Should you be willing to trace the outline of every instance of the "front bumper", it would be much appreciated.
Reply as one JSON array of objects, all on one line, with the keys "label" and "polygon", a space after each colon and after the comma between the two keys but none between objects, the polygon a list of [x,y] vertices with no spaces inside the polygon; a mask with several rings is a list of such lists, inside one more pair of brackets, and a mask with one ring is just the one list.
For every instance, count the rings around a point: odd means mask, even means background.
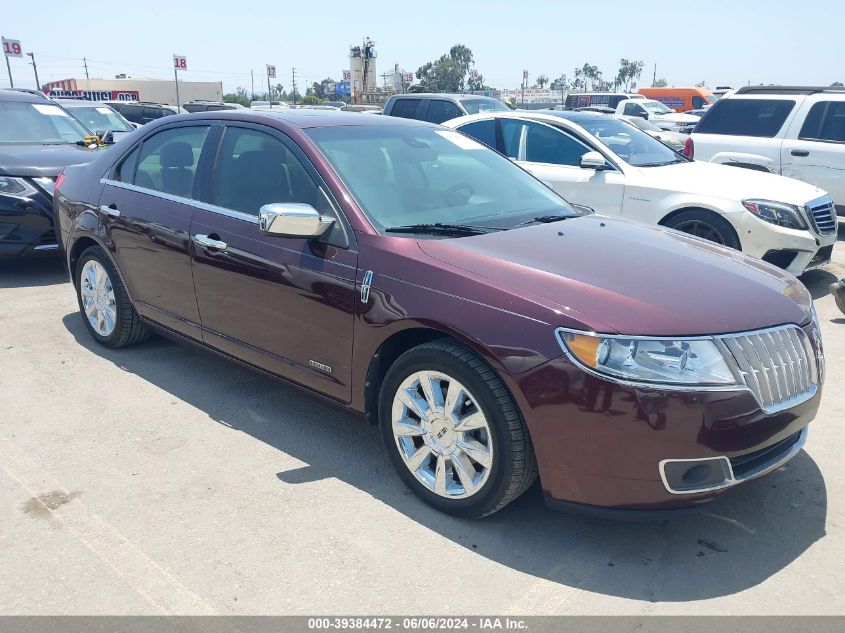
[{"label": "front bumper", "polygon": [[837,231],[821,234],[813,228],[806,230],[799,230],[782,227],[763,221],[749,212],[741,212],[728,217],[738,234],[743,252],[762,259],[780,267],[797,277],[806,271],[823,265],[829,262],[832,249],[838,238]]},{"label": "front bumper", "polygon": [[[750,391],[666,391],[622,385],[586,373],[563,356],[523,374],[517,384],[530,407],[525,416],[534,443],[544,493],[551,504],[561,503],[584,510],[644,513],[702,506],[726,489],[770,472],[796,454],[806,436],[806,427],[816,414],[821,394],[821,384],[812,397],[788,409],[767,415]],[[730,466],[727,482],[697,491],[671,491],[664,478],[665,464],[672,460],[725,459]]]},{"label": "front bumper", "polygon": [[52,200],[48,194],[39,191],[31,197],[23,198],[0,195],[0,259],[10,259],[31,256],[53,255],[58,253],[58,245],[54,228]]}]

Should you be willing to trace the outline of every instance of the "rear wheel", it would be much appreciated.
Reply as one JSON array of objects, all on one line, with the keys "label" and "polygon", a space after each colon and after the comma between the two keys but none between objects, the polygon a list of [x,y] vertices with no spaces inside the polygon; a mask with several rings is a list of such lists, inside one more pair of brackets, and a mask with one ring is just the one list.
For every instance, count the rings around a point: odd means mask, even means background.
[{"label": "rear wheel", "polygon": [[494,513],[522,494],[536,479],[537,469],[529,434],[518,408],[504,385],[486,363],[473,352],[451,340],[440,340],[418,346],[400,356],[389,370],[382,386],[380,400],[380,424],[384,441],[393,464],[401,478],[414,493],[439,510],[462,517],[481,517]]},{"label": "rear wheel", "polygon": [[665,226],[699,237],[736,250],[741,250],[739,239],[732,225],[726,220],[712,211],[698,210],[694,209],[681,212],[665,222]]},{"label": "rear wheel", "polygon": [[108,347],[116,348],[140,342],[148,337],[148,330],[140,320],[131,303],[124,286],[112,262],[99,246],[91,246],[82,253],[76,269],[76,289],[79,306],[85,324],[89,332],[98,342]]}]

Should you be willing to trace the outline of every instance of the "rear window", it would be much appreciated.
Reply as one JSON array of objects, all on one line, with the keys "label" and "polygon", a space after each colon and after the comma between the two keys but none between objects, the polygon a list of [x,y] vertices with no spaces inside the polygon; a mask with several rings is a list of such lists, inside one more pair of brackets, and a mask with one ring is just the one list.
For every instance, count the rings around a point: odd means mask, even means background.
[{"label": "rear window", "polygon": [[394,103],[390,113],[391,116],[413,119],[416,118],[418,107],[421,101],[420,99],[397,99]]},{"label": "rear window", "polygon": [[696,127],[695,132],[705,134],[732,135],[773,138],[779,131],[795,105],[795,100],[775,99],[737,99],[731,98],[720,100],[709,109]]}]

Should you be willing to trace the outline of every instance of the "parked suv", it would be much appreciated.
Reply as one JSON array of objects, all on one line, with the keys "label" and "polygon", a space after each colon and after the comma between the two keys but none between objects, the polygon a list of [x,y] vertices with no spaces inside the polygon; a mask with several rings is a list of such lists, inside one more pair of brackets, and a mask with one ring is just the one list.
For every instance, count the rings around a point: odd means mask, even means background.
[{"label": "parked suv", "polygon": [[106,101],[107,104],[119,112],[123,117],[132,122],[142,125],[154,120],[167,116],[187,112],[185,109],[170,105],[156,103],[132,101]]},{"label": "parked suv", "polygon": [[497,99],[482,96],[459,94],[419,93],[415,94],[395,95],[389,98],[384,107],[383,114],[398,117],[439,123],[465,115],[491,111],[510,111],[507,105]]},{"label": "parked suv", "polygon": [[829,87],[796,87],[754,86],[741,88],[723,97],[710,107],[695,128],[685,150],[687,155],[696,159],[784,175],[816,185],[830,194],[840,215],[845,214],[845,89]]}]

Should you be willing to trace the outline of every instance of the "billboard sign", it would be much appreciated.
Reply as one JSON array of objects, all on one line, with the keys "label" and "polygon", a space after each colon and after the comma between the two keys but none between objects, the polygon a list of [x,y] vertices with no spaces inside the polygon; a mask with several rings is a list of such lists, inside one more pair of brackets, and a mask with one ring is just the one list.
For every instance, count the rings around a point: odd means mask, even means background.
[{"label": "billboard sign", "polygon": [[139,91],[133,90],[50,90],[44,92],[48,97],[58,99],[76,99],[92,101],[106,101],[110,100],[121,101],[140,101],[140,96]]},{"label": "billboard sign", "polygon": [[336,82],[336,95],[351,95],[351,83],[348,81]]}]

